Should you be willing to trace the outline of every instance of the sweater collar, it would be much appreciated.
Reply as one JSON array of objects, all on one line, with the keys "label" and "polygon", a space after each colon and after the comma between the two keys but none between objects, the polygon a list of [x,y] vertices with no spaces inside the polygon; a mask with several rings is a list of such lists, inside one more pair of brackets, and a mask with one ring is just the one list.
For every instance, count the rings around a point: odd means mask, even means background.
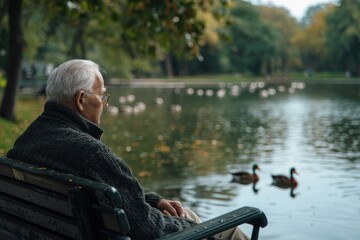
[{"label": "sweater collar", "polygon": [[45,103],[43,116],[51,116],[66,122],[75,128],[87,133],[93,137],[99,140],[100,140],[101,137],[103,133],[103,131],[100,127],[86,119],[76,112],[65,106],[59,103],[53,101],[49,101]]}]

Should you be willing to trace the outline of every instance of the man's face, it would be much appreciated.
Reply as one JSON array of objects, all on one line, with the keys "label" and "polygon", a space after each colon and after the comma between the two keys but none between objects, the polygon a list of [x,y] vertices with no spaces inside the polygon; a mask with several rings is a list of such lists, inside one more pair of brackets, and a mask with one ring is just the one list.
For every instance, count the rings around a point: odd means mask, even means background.
[{"label": "man's face", "polygon": [[81,114],[84,117],[88,120],[98,125],[100,124],[100,120],[101,114],[103,110],[107,103],[105,103],[107,102],[102,100],[102,96],[105,92],[106,90],[104,86],[104,82],[103,78],[100,73],[99,73],[94,82],[91,93],[86,93],[84,97],[85,99],[83,106],[84,108]]}]

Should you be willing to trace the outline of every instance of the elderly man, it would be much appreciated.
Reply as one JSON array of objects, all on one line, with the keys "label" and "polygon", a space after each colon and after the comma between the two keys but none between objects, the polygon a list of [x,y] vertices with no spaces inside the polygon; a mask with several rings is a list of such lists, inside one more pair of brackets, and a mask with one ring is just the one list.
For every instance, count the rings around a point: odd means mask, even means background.
[{"label": "elderly man", "polygon": [[[8,157],[16,159],[36,165],[79,176],[111,185],[117,188],[121,196],[121,206],[126,212],[131,228],[129,235],[132,239],[154,239],[167,234],[187,228],[200,221],[196,215],[188,209],[184,209],[180,202],[167,200],[154,193],[145,194],[142,187],[125,162],[121,159],[104,144],[100,140],[103,131],[99,127],[101,114],[108,101],[109,96],[106,92],[103,78],[96,63],[86,60],[71,60],[62,64],[52,72],[48,79],[46,88],[47,100],[43,112],[16,141],[13,148],[7,153]],[[224,239],[248,239],[239,228],[234,228],[217,235]]]}]

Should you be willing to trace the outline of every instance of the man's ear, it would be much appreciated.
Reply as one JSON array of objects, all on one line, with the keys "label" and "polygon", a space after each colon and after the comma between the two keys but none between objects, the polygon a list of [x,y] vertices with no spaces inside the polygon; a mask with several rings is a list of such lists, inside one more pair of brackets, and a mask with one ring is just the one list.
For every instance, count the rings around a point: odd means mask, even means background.
[{"label": "man's ear", "polygon": [[84,111],[85,95],[86,93],[82,90],[80,91],[78,91],[75,95],[75,103],[76,107],[80,114],[83,110]]}]

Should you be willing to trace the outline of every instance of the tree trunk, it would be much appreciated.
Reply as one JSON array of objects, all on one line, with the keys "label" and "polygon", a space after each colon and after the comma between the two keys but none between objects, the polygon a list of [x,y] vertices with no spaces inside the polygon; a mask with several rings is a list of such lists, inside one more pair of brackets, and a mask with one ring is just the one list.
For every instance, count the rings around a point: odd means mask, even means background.
[{"label": "tree trunk", "polygon": [[174,74],[171,55],[170,53],[167,53],[165,57],[165,62],[167,74],[167,77],[170,78],[168,79],[173,78]]},{"label": "tree trunk", "polygon": [[84,41],[85,30],[87,26],[90,19],[88,15],[86,14],[82,14],[79,16],[79,20],[76,31],[73,37],[72,45],[69,51],[69,55],[73,58],[75,58],[86,59],[87,55],[86,50],[85,39]]},{"label": "tree trunk", "polygon": [[22,30],[21,27],[21,12],[22,0],[8,0],[9,29],[10,34],[9,35],[8,63],[7,72],[6,70],[7,80],[7,84],[4,93],[0,109],[0,117],[10,120],[15,120],[15,107],[17,91],[19,83],[24,43]]},{"label": "tree trunk", "polygon": [[7,6],[7,2],[5,1],[2,3],[0,3],[0,26],[2,23],[2,19],[3,21],[4,16],[6,13]]}]

